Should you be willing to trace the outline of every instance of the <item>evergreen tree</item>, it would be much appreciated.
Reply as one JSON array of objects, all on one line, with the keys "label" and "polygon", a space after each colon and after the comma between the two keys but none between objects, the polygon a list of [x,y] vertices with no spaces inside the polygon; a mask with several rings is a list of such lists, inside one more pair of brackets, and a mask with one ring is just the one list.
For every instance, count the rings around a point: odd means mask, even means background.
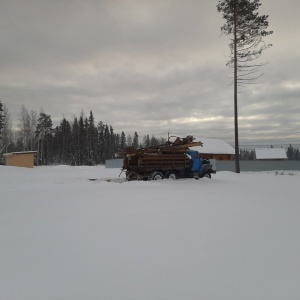
[{"label": "evergreen tree", "polygon": [[131,134],[128,134],[126,141],[127,139],[127,147],[132,147],[133,141]]},{"label": "evergreen tree", "polygon": [[24,107],[26,106],[22,105],[19,117],[18,127],[19,129],[19,135],[20,139],[22,142],[22,150],[25,151],[31,150],[29,145],[30,145],[31,130],[30,123],[30,116],[28,110]]},{"label": "evergreen tree", "polygon": [[88,118],[85,118],[84,123],[84,127],[83,144],[83,163],[81,164],[86,165],[90,165],[91,163],[91,148],[90,139],[91,141],[90,135]]},{"label": "evergreen tree", "polygon": [[228,65],[233,66],[234,74],[233,78],[234,90],[234,116],[235,138],[235,151],[236,173],[240,173],[239,158],[238,118],[237,97],[238,91],[238,87],[242,86],[250,81],[259,77],[256,73],[261,65],[252,63],[255,60],[261,56],[261,52],[272,45],[266,45],[263,41],[263,37],[272,34],[272,31],[266,31],[268,24],[268,16],[265,15],[259,16],[257,12],[260,5],[259,0],[219,0],[217,7],[218,12],[222,13],[223,17],[226,21],[225,25],[221,27],[222,33],[232,36],[231,40],[229,44],[231,55]]},{"label": "evergreen tree", "polygon": [[60,127],[61,137],[61,154],[63,162],[63,163],[70,164],[71,164],[72,160],[72,155],[71,157],[72,150],[71,145],[72,147],[72,141],[71,124],[64,118],[61,123]]},{"label": "evergreen tree", "polygon": [[296,160],[300,160],[300,154],[299,149],[295,149],[294,152],[294,159]]},{"label": "evergreen tree", "polygon": [[159,144],[162,145],[167,143],[165,142],[167,142],[165,138],[161,137],[158,139]]},{"label": "evergreen tree", "polygon": [[291,144],[290,145],[287,150],[287,156],[288,160],[294,160],[295,159],[294,154],[294,150]]},{"label": "evergreen tree", "polygon": [[3,105],[0,99],[0,141],[2,137],[2,131],[4,127],[5,123],[4,122],[4,116],[3,111],[4,113]]},{"label": "evergreen tree", "polygon": [[246,160],[247,154],[248,151],[246,150],[240,150],[240,160]]},{"label": "evergreen tree", "polygon": [[74,117],[71,134],[71,155],[73,160],[72,161],[72,165],[80,165],[80,158],[79,139],[79,123],[77,117]]},{"label": "evergreen tree", "polygon": [[19,117],[18,127],[19,129],[18,133],[23,145],[22,148],[23,151],[34,150],[35,148],[34,141],[35,143],[35,131],[37,124],[37,114],[35,111],[31,111],[30,114],[24,105],[22,105]]},{"label": "evergreen tree", "polygon": [[86,132],[84,124],[84,117],[83,113],[81,113],[78,124],[78,151],[79,165],[83,165],[85,161],[86,149],[85,140]]},{"label": "evergreen tree", "polygon": [[136,149],[139,147],[139,138],[137,133],[135,130],[134,134],[132,146]]},{"label": "evergreen tree", "polygon": [[35,129],[37,125],[37,120],[38,120],[37,116],[37,112],[32,110],[30,112],[30,126],[29,143],[29,148],[30,150],[34,150],[36,149],[35,138]]},{"label": "evergreen tree", "polygon": [[121,143],[121,138],[120,134],[116,133],[118,134],[115,134],[115,149],[116,153],[115,151],[116,154],[120,152],[121,150],[121,146],[120,141]]},{"label": "evergreen tree", "polygon": [[57,126],[54,132],[53,143],[54,143],[53,147],[54,151],[53,155],[53,159],[55,163],[68,164],[68,165],[72,164],[72,132],[70,123],[64,117],[59,126]]},{"label": "evergreen tree", "polygon": [[54,164],[59,164],[63,163],[61,157],[60,153],[61,147],[60,141],[61,137],[60,135],[59,126],[56,126],[54,130],[53,131],[53,140],[52,155],[52,159]]},{"label": "evergreen tree", "polygon": [[126,137],[124,131],[122,131],[121,134],[120,147],[120,151],[122,151],[125,147],[126,149]]},{"label": "evergreen tree", "polygon": [[110,158],[110,134],[108,125],[106,123],[104,130],[104,136],[103,153],[103,162],[106,162],[104,161]]},{"label": "evergreen tree", "polygon": [[157,138],[153,135],[152,136],[150,140],[150,146],[155,146],[159,145],[159,142]]},{"label": "evergreen tree", "polygon": [[0,136],[1,134],[0,141],[0,153],[2,149],[2,151],[7,153],[10,152],[14,151],[15,144],[14,142],[13,135],[12,122],[10,117],[10,113],[9,113],[7,108],[5,104],[2,107],[2,111],[0,110],[0,116],[2,112],[3,119],[2,120],[3,124],[2,131],[0,129]]},{"label": "evergreen tree", "polygon": [[92,111],[90,111],[90,114],[88,120],[88,126],[87,131],[88,139],[89,159],[88,163],[91,165],[95,165],[98,163],[97,154],[97,150],[98,134],[97,129],[95,126],[95,122],[94,117]]},{"label": "evergreen tree", "polygon": [[105,145],[104,140],[104,134],[105,126],[101,120],[98,124],[97,128],[98,130],[98,138],[97,149],[97,153],[98,163],[103,164],[105,162],[104,153],[104,149]]},{"label": "evergreen tree", "polygon": [[143,145],[145,148],[150,147],[150,138],[148,134],[144,136],[143,139]]},{"label": "evergreen tree", "polygon": [[52,150],[52,131],[53,133],[51,116],[46,114],[43,112],[41,112],[38,119],[36,130],[36,138],[38,142],[38,162],[42,165],[46,164],[51,164],[52,162],[52,158],[51,154]]},{"label": "evergreen tree", "polygon": [[240,159],[243,160],[254,160],[255,158],[255,151],[253,150],[250,151],[246,150],[241,150],[240,153]]},{"label": "evergreen tree", "polygon": [[116,151],[116,143],[114,131],[113,127],[110,124],[109,129],[109,131],[110,143],[108,159],[113,159],[115,157]]}]

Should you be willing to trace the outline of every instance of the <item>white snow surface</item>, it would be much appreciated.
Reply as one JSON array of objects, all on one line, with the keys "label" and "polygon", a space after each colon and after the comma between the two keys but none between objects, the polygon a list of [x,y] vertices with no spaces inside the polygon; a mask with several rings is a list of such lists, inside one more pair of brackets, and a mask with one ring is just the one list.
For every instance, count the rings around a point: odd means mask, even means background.
[{"label": "white snow surface", "polygon": [[[300,221],[299,172],[247,172],[239,174],[228,172],[219,172],[210,179],[189,179],[142,182],[126,182],[118,177],[120,170],[98,167],[78,167],[60,166],[38,167],[31,169],[0,166],[0,300],[87,300],[91,299],[128,300],[242,300],[293,300],[300,299],[300,240],[299,235]],[[89,182],[88,178],[98,178]]]}]

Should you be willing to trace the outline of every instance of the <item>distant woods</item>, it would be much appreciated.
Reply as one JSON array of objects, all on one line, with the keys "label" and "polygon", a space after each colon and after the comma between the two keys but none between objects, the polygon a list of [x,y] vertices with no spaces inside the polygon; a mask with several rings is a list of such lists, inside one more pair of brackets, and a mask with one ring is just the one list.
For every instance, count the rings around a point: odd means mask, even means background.
[{"label": "distant woods", "polygon": [[[65,164],[70,165],[93,165],[104,164],[105,160],[115,158],[115,154],[122,151],[126,147],[130,146],[136,148],[153,146],[166,143],[166,139],[147,134],[140,137],[136,130],[133,135],[124,133],[124,131],[117,133],[112,126],[101,121],[97,122],[94,118],[92,110],[87,117],[82,113],[78,116],[74,116],[72,120],[62,119],[58,126],[54,127],[52,121],[51,116],[44,112],[28,111],[24,105],[21,108],[16,128],[13,128],[10,114],[5,104],[0,101],[0,162],[3,153],[23,151],[37,151],[37,161],[39,165]],[[287,150],[287,156],[289,160],[300,160],[300,156],[299,149],[290,145]],[[240,160],[255,160],[255,152],[247,150],[240,150]]]},{"label": "distant woods", "polygon": [[166,139],[147,135],[140,138],[136,131],[132,137],[130,134],[125,135],[124,130],[117,134],[112,126],[101,121],[97,122],[95,121],[92,110],[87,117],[82,113],[78,116],[74,116],[72,120],[62,119],[58,126],[54,127],[50,115],[42,111],[39,115],[34,111],[28,111],[23,105],[20,112],[16,129],[13,129],[11,118],[6,106],[2,104],[0,112],[1,137],[0,144],[0,154],[9,152],[28,151],[37,151],[37,161],[39,165],[63,164],[72,165],[91,165],[104,164],[105,160],[115,158],[115,154],[121,151],[126,147],[130,146],[135,148],[152,146],[165,143]]}]

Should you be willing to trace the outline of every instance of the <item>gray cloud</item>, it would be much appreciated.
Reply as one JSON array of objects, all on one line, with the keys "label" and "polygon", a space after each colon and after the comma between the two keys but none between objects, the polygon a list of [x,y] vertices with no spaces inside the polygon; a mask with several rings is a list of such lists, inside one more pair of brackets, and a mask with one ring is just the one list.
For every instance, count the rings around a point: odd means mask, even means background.
[{"label": "gray cloud", "polygon": [[[216,10],[217,1],[143,0],[86,1],[4,0],[0,6],[0,97],[7,106],[16,122],[22,103],[30,110],[45,110],[57,125],[63,115],[69,119],[83,111],[87,114],[92,110],[96,120],[111,124],[116,130],[131,133],[136,130],[141,134],[150,133],[172,132],[224,138],[229,142],[233,141],[233,89],[230,85],[231,70],[225,66],[228,58],[228,37],[220,36],[220,27],[224,22]],[[300,4],[294,0],[281,1],[265,0],[260,8],[262,12],[270,15],[270,29],[275,31],[266,41],[275,45],[264,52],[262,61],[270,61],[262,70],[264,76],[259,79],[256,85],[249,85],[239,94],[240,136],[242,143],[270,141],[299,143],[300,89],[299,70],[297,66],[299,61],[297,32],[300,22],[297,15]]]}]

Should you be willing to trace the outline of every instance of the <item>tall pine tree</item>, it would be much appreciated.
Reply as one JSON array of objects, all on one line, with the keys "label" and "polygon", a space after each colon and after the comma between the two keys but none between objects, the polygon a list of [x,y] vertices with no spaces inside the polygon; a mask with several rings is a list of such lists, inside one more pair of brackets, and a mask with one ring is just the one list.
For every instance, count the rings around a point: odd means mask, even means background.
[{"label": "tall pine tree", "polygon": [[87,131],[88,139],[89,159],[88,164],[91,165],[95,165],[98,163],[97,152],[98,133],[95,124],[94,116],[91,110],[90,113],[88,120],[88,126]]},{"label": "tall pine tree", "polygon": [[2,137],[1,133],[2,135],[2,130],[4,127],[4,118],[3,111],[4,113],[3,105],[0,99],[0,141]]},{"label": "tall pine tree", "polygon": [[53,142],[54,143],[53,148],[54,151],[53,156],[54,163],[66,164],[71,165],[73,160],[72,153],[72,139],[71,126],[69,122],[64,117],[59,126],[56,127]]},{"label": "tall pine tree", "polygon": [[98,136],[97,151],[97,155],[98,163],[103,164],[105,162],[104,153],[104,134],[105,126],[101,120],[98,124],[97,128],[98,132]]},{"label": "tall pine tree", "polygon": [[123,130],[121,133],[120,147],[120,151],[124,150],[126,147],[126,136]]},{"label": "tall pine tree", "polygon": [[139,147],[139,138],[137,133],[135,130],[134,134],[132,146],[136,149]]},{"label": "tall pine tree", "polygon": [[220,0],[217,6],[217,10],[222,13],[223,17],[226,21],[225,25],[221,27],[221,32],[230,36],[231,36],[229,45],[231,53],[231,57],[228,63],[228,65],[232,66],[234,71],[233,79],[234,93],[234,117],[235,139],[235,151],[236,173],[240,173],[239,156],[238,118],[238,109],[237,100],[238,88],[246,84],[259,77],[256,73],[261,64],[251,63],[262,55],[262,51],[271,46],[272,45],[266,45],[263,41],[263,37],[272,34],[272,31],[266,31],[268,24],[268,16],[265,15],[259,16],[257,12],[260,5],[259,0]]},{"label": "tall pine tree", "polygon": [[0,114],[3,118],[0,117],[0,124],[2,121],[2,130],[0,130],[0,136],[1,134],[0,141],[0,151],[11,152],[16,150],[15,147],[15,143],[13,137],[12,120],[11,122],[10,114],[8,111],[7,106],[3,105],[0,110]]},{"label": "tall pine tree", "polygon": [[79,138],[79,123],[77,117],[74,117],[71,133],[72,136],[71,141],[71,147],[72,165],[80,165],[80,159]]},{"label": "tall pine tree", "polygon": [[36,138],[38,142],[38,163],[42,165],[47,165],[52,163],[52,137],[53,139],[52,133],[52,131],[53,133],[51,116],[46,114],[42,111],[39,116],[37,125],[36,130]]},{"label": "tall pine tree", "polygon": [[294,154],[294,149],[291,144],[290,144],[287,150],[287,156],[288,160],[294,160],[295,158],[295,154],[294,156],[295,152]]}]

